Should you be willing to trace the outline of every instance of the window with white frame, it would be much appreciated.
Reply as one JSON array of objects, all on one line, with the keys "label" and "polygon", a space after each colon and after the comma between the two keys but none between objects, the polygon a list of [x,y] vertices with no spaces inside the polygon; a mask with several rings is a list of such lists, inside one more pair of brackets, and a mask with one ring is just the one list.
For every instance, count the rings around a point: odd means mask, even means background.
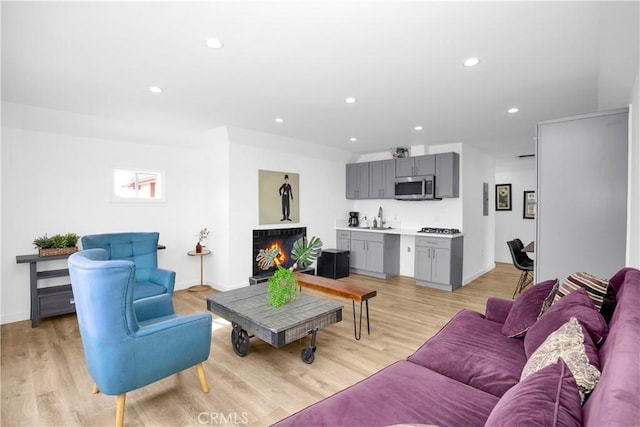
[{"label": "window with white frame", "polygon": [[164,200],[164,177],[162,172],[156,171],[125,169],[113,169],[113,191],[112,195],[114,200],[127,201],[159,201]]}]

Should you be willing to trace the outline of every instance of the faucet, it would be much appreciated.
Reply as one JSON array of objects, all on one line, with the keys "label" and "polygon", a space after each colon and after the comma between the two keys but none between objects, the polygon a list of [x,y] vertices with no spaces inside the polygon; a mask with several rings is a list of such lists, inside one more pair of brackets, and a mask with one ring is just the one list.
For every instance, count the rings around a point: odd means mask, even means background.
[{"label": "faucet", "polygon": [[378,226],[381,227],[382,227],[384,223],[383,218],[383,211],[381,205],[379,208],[378,215],[378,216],[380,219],[379,223],[380,222]]}]

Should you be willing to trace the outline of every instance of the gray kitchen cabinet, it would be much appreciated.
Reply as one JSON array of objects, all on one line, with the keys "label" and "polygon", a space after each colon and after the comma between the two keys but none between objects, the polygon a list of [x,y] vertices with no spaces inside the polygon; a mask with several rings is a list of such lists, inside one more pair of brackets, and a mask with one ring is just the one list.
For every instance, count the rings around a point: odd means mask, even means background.
[{"label": "gray kitchen cabinet", "polygon": [[394,198],[394,182],[396,174],[396,165],[394,159],[386,159],[388,160],[373,161],[369,163],[369,198]]},{"label": "gray kitchen cabinet", "polygon": [[365,199],[369,198],[369,163],[352,163],[346,165],[346,199]]},{"label": "gray kitchen cabinet", "polygon": [[336,245],[337,249],[344,250],[349,250],[350,252],[350,231],[338,230],[337,229],[336,238]]},{"label": "gray kitchen cabinet", "polygon": [[454,152],[449,152],[447,153],[440,153],[435,155],[435,198],[455,198],[459,197],[459,154]]},{"label": "gray kitchen cabinet", "polygon": [[425,175],[435,175],[436,169],[435,163],[436,155],[422,155],[424,156],[409,157],[396,159],[396,177],[424,176]]},{"label": "gray kitchen cabinet", "polygon": [[425,286],[443,290],[452,291],[456,289],[462,285],[463,251],[463,236],[447,237],[417,236],[415,244],[415,268],[414,273],[417,285]]},{"label": "gray kitchen cabinet", "polygon": [[362,274],[384,279],[394,276],[399,275],[400,236],[396,234],[392,234],[365,232],[350,232],[350,272]]}]

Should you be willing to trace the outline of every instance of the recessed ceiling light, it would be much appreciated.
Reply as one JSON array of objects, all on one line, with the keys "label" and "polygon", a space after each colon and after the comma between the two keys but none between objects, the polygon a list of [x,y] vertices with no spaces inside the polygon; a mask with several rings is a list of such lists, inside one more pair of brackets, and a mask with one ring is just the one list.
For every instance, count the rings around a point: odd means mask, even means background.
[{"label": "recessed ceiling light", "polygon": [[275,122],[279,123],[283,123],[284,121],[284,119],[279,117],[277,118],[275,118]]},{"label": "recessed ceiling light", "polygon": [[351,104],[356,102],[356,98],[352,97],[347,97],[345,100],[345,102]]},{"label": "recessed ceiling light", "polygon": [[149,89],[150,92],[155,93],[160,93],[164,90],[163,89],[157,86],[150,86]]},{"label": "recessed ceiling light", "polygon": [[419,131],[423,129],[423,127],[421,126],[416,126],[415,125],[414,130]]},{"label": "recessed ceiling light", "polygon": [[351,137],[350,140],[352,142],[356,142],[357,140],[357,138],[353,137]]},{"label": "recessed ceiling light", "polygon": [[210,48],[215,49],[219,49],[223,47],[224,46],[222,42],[219,39],[215,38],[207,38],[205,41],[205,45]]},{"label": "recessed ceiling light", "polygon": [[519,109],[515,107],[508,109],[508,113],[513,114],[518,112],[519,110]]},{"label": "recessed ceiling light", "polygon": [[479,60],[478,58],[473,57],[465,60],[463,64],[464,64],[465,67],[472,67],[478,65],[480,61]]}]

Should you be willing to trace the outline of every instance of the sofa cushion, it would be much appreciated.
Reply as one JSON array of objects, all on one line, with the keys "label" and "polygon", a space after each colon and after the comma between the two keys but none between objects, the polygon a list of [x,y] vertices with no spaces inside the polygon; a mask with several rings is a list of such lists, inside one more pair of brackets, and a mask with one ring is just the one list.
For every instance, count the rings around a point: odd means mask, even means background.
[{"label": "sofa cushion", "polygon": [[146,281],[136,281],[134,287],[134,300],[137,300],[166,293],[167,289],[164,287],[155,283]]},{"label": "sofa cushion", "polygon": [[408,360],[464,383],[499,397],[519,381],[521,372],[526,362],[526,358],[522,340],[508,338],[501,333],[503,324],[486,320],[481,314],[468,310],[462,310],[451,319],[438,333],[419,348]]},{"label": "sofa cushion", "polygon": [[615,292],[608,280],[599,278],[584,272],[578,272],[569,276],[560,286],[557,293],[554,298],[554,302],[558,301],[563,297],[580,288],[584,288],[596,307],[604,316],[606,321],[610,320],[612,314],[615,308]]},{"label": "sofa cushion", "polygon": [[288,426],[387,426],[397,424],[432,424],[440,426],[483,426],[492,409],[498,401],[497,397],[473,388],[415,364],[405,361],[399,361],[387,367],[364,380],[294,414],[275,425],[279,427]]},{"label": "sofa cushion", "polygon": [[556,331],[550,334],[547,338],[530,357],[523,370],[521,380],[551,364],[556,363],[559,358],[567,364],[576,381],[582,403],[595,386],[600,378],[599,361],[597,350],[590,337],[587,333],[583,332],[583,328],[573,316],[571,319]]},{"label": "sofa cushion", "polygon": [[561,358],[557,363],[552,364],[531,375],[506,392],[492,411],[486,423],[486,427],[501,426],[532,426],[555,427],[582,426],[582,409],[575,379]]},{"label": "sofa cushion", "polygon": [[603,317],[596,308],[584,289],[581,288],[564,297],[559,301],[553,304],[550,309],[541,316],[529,329],[524,339],[524,348],[528,359],[551,333],[558,329],[572,317],[575,317],[584,326],[596,345],[600,345],[606,337],[608,332],[608,327]]},{"label": "sofa cushion", "polygon": [[558,280],[554,279],[539,283],[527,289],[517,297],[505,321],[502,331],[504,335],[512,338],[524,336],[531,325],[533,325],[541,314],[543,305],[547,301],[551,301],[557,288]]}]

